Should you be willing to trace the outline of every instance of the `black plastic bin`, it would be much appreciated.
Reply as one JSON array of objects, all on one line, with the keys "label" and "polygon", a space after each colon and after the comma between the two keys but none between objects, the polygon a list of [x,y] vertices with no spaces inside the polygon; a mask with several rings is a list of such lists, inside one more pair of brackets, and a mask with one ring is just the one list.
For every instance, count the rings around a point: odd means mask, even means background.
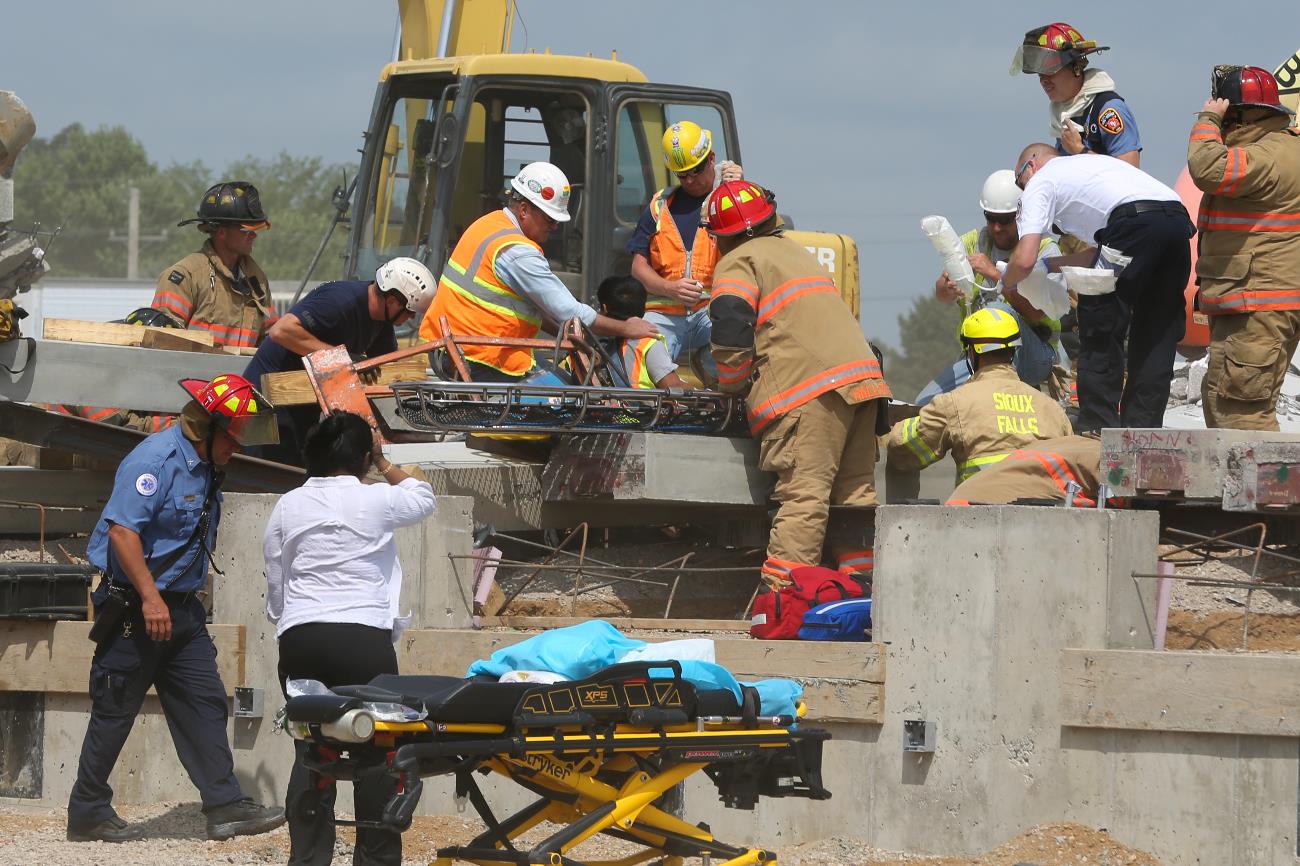
[{"label": "black plastic bin", "polygon": [[57,619],[86,620],[87,591],[98,571],[94,566],[50,563],[0,563],[0,619]]}]

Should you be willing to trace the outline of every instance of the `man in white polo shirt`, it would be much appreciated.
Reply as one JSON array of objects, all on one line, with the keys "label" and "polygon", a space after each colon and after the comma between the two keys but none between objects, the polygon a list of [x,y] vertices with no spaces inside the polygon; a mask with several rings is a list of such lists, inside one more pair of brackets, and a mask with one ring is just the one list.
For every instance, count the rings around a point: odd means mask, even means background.
[{"label": "man in white polo shirt", "polygon": [[1017,222],[1020,237],[1004,276],[1004,287],[1015,287],[1038,262],[1040,238],[1054,229],[1096,242],[1097,247],[1046,261],[1051,271],[1062,265],[1105,267],[1117,272],[1114,293],[1079,297],[1078,316],[1081,346],[1078,361],[1079,418],[1075,424],[1080,433],[1110,427],[1162,427],[1176,349],[1185,327],[1184,291],[1190,271],[1190,239],[1196,231],[1175,191],[1127,162],[1092,153],[1060,156],[1051,144],[1030,144],[1017,159],[1016,182],[1023,190]]}]

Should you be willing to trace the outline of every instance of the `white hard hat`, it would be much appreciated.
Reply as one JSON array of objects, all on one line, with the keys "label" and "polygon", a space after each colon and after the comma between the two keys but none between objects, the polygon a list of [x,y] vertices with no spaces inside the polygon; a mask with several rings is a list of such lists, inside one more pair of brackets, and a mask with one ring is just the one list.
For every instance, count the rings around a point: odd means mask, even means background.
[{"label": "white hard hat", "polygon": [[407,309],[417,315],[422,314],[432,300],[436,289],[436,282],[432,274],[426,266],[418,260],[407,257],[398,257],[388,261],[377,270],[375,280],[380,292],[398,291],[405,299]]},{"label": "white hard hat", "polygon": [[1017,186],[1015,172],[1009,169],[1001,169],[991,174],[984,183],[981,194],[980,203],[983,210],[990,213],[1013,213],[1017,211],[1022,191]]},{"label": "white hard hat", "polygon": [[525,165],[511,181],[513,190],[539,208],[557,222],[569,221],[568,204],[571,192],[569,181],[563,172],[553,164],[539,161]]}]

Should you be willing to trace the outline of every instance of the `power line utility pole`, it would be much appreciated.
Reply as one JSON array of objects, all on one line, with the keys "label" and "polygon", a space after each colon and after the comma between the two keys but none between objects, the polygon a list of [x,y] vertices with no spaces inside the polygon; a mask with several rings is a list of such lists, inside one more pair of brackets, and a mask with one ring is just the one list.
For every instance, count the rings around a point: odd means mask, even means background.
[{"label": "power line utility pole", "polygon": [[140,189],[133,185],[129,187],[127,233],[123,236],[111,231],[109,241],[125,241],[127,254],[126,275],[127,280],[139,280],[139,249],[141,241],[163,241],[168,237],[165,229],[160,234],[144,236],[140,235]]}]

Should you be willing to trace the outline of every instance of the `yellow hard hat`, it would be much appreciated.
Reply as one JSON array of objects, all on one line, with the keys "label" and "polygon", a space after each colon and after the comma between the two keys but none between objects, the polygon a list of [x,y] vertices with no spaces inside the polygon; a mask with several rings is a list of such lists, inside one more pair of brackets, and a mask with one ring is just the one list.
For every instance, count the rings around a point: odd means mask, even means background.
[{"label": "yellow hard hat", "polygon": [[672,124],[666,131],[662,140],[666,164],[670,171],[677,173],[689,171],[705,160],[712,151],[712,137],[711,132],[690,121],[683,121]]},{"label": "yellow hard hat", "polygon": [[972,349],[978,354],[1005,350],[1021,345],[1020,330],[1015,317],[1003,310],[990,307],[976,311],[963,321],[961,329],[961,337],[963,344]]}]

